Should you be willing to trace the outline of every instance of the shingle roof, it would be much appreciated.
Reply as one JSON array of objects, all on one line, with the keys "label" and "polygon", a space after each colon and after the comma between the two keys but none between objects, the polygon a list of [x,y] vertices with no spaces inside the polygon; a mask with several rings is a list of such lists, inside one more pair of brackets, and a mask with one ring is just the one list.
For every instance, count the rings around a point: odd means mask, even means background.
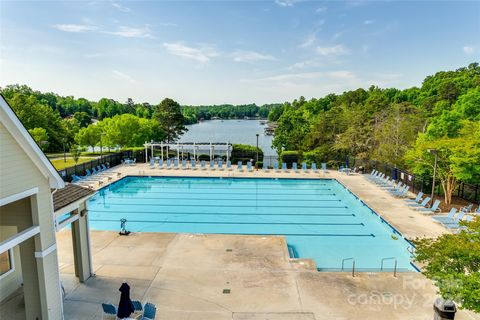
[{"label": "shingle roof", "polygon": [[65,188],[61,189],[57,189],[59,190],[53,194],[54,211],[56,211],[67,206],[68,205],[76,201],[86,197],[94,193],[96,191],[73,184],[68,184]]}]

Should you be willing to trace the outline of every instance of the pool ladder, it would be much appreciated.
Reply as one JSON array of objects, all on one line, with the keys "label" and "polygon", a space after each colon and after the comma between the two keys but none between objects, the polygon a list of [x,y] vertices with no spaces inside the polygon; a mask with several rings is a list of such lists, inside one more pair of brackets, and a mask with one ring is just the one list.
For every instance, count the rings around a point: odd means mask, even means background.
[{"label": "pool ladder", "polygon": [[394,268],[393,272],[394,277],[396,277],[397,271],[397,265],[398,263],[397,258],[393,257],[389,257],[381,259],[381,270],[383,270],[384,262],[384,261],[389,260],[394,260],[395,264],[394,263]]},{"label": "pool ladder", "polygon": [[342,260],[342,272],[344,269],[344,265],[346,261],[352,260],[352,277],[355,277],[355,258],[351,257],[350,258],[346,258]]}]

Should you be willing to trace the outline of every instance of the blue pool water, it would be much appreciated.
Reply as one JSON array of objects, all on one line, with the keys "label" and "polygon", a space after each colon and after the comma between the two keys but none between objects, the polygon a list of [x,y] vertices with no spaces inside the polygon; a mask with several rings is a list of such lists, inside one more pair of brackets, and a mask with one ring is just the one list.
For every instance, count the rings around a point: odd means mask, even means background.
[{"label": "blue pool water", "polygon": [[[383,258],[393,258],[384,260],[384,268],[391,271],[397,258],[399,271],[412,271],[416,269],[411,263],[410,244],[399,233],[335,180],[291,179],[204,178],[172,177],[127,177],[102,189],[88,202],[91,229],[108,230],[119,230],[121,218],[127,219],[127,229],[134,232],[167,232],[268,235],[285,235],[291,252],[297,257],[314,259],[319,270],[341,270],[342,260],[351,257],[355,259],[357,270],[379,270]],[[345,260],[344,265],[347,270],[352,268],[352,260]]]}]

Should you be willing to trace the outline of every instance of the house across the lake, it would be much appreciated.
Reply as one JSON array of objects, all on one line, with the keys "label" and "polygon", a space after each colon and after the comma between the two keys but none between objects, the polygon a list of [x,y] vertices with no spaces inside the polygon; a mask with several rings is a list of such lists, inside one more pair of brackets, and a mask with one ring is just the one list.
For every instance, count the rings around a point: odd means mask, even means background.
[{"label": "house across the lake", "polygon": [[0,303],[5,300],[20,297],[21,313],[26,319],[63,319],[62,286],[60,280],[57,254],[56,231],[71,224],[75,263],[75,271],[80,281],[85,281],[91,274],[91,263],[88,224],[85,201],[92,195],[93,191],[74,185],[66,185],[54,167],[40,149],[3,97],[0,96]]}]

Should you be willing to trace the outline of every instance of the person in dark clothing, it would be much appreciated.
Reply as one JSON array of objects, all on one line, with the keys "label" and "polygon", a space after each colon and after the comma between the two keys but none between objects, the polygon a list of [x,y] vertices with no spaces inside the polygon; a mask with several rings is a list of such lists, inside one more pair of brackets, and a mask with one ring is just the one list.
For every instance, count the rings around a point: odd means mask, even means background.
[{"label": "person in dark clothing", "polygon": [[118,307],[117,317],[121,319],[128,318],[134,311],[134,307],[132,302],[130,298],[130,286],[124,281],[119,290],[121,293],[120,299]]}]

